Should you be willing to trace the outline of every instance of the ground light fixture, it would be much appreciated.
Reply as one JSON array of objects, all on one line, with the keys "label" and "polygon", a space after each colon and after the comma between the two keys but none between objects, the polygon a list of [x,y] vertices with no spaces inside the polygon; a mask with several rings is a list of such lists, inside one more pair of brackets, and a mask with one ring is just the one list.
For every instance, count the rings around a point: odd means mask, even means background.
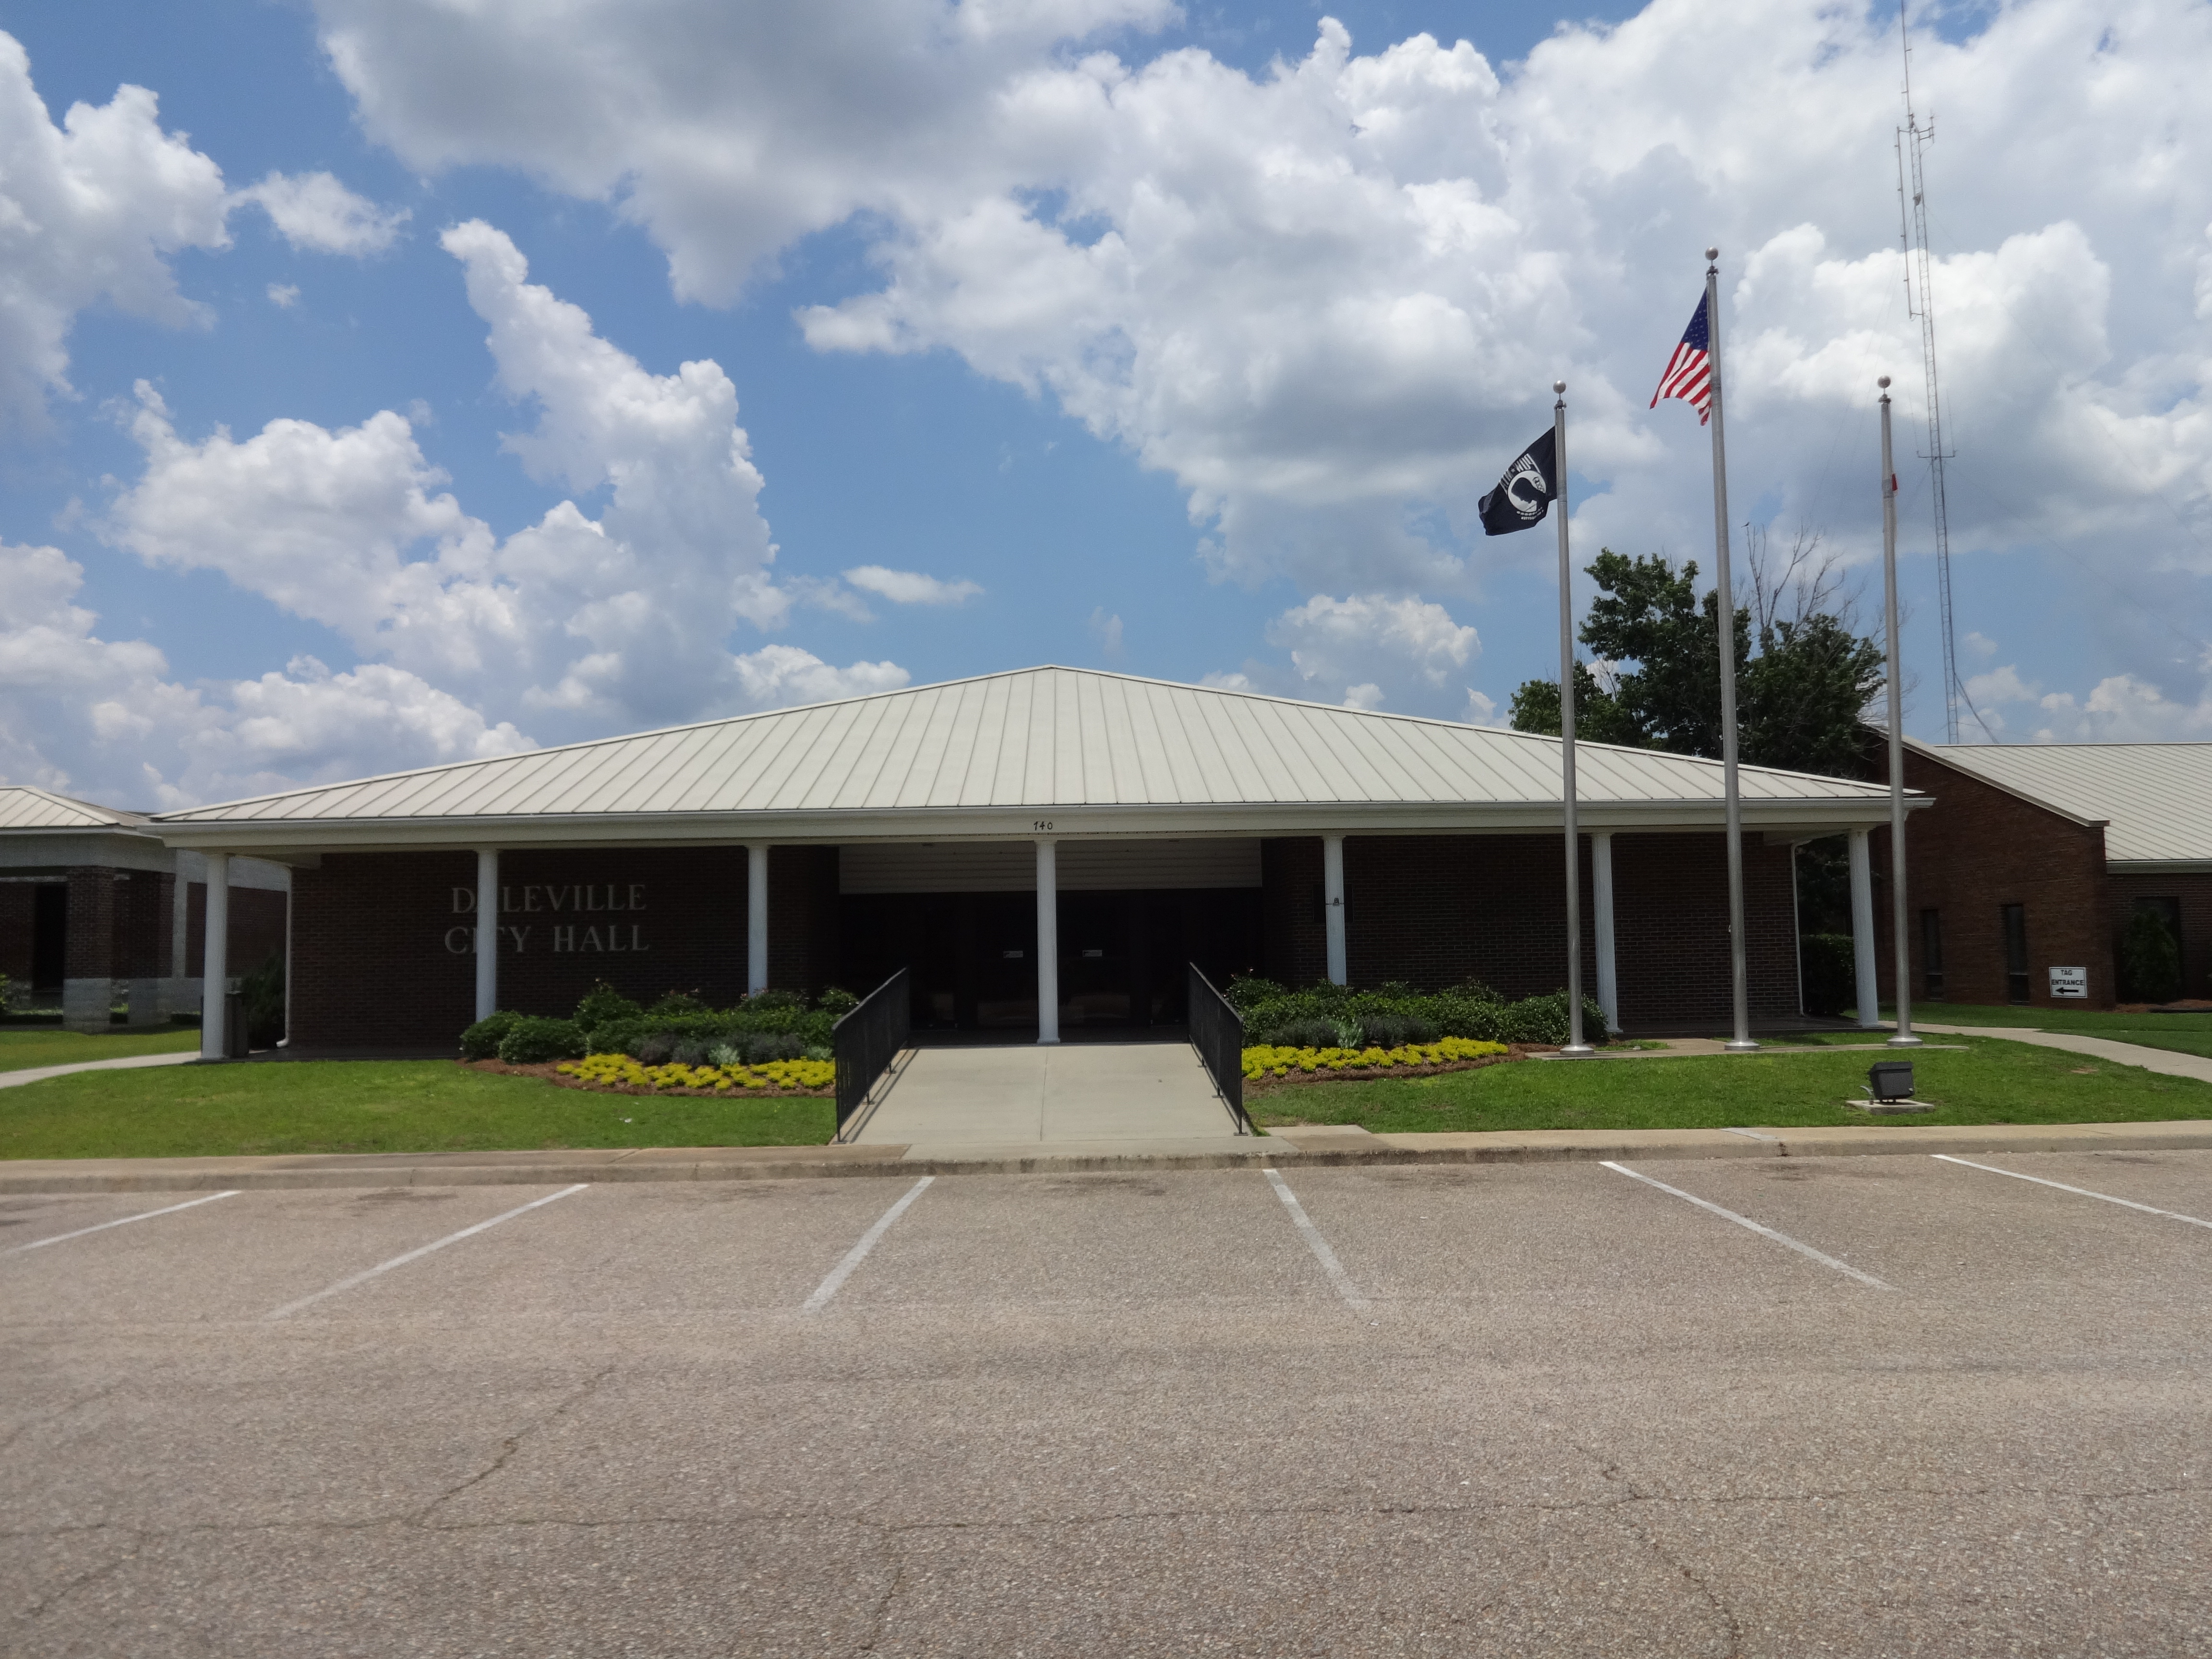
[{"label": "ground light fixture", "polygon": [[1912,1099],[1914,1086],[1914,1066],[1911,1061],[1886,1060],[1874,1063],[1869,1069],[1869,1092],[1876,1103],[1886,1103]]}]

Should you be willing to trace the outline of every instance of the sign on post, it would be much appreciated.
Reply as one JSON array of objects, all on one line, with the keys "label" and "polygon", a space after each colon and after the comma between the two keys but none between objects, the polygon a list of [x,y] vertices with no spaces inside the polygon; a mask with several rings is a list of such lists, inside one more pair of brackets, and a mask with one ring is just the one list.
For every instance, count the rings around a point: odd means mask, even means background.
[{"label": "sign on post", "polygon": [[2088,994],[2087,968],[2081,966],[2053,966],[2049,970],[2051,995],[2055,999],[2086,1000]]}]

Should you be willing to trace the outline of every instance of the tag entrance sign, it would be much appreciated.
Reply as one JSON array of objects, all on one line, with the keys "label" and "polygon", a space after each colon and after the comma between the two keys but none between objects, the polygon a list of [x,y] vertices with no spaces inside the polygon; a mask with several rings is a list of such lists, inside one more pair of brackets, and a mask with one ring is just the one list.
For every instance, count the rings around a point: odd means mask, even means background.
[{"label": "tag entrance sign", "polygon": [[2086,1000],[2088,994],[2087,968],[2082,966],[2053,967],[2049,969],[2050,994],[2054,999]]}]

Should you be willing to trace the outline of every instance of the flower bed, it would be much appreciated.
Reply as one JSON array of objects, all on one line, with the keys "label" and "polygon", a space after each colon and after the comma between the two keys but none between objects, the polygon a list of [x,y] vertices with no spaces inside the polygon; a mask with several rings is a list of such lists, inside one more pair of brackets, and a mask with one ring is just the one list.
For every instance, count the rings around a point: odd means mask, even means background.
[{"label": "flower bed", "polygon": [[1435,1042],[1392,1048],[1370,1047],[1363,1049],[1258,1045],[1243,1049],[1243,1075],[1254,1082],[1327,1080],[1427,1073],[1491,1063],[1515,1056],[1515,1050],[1504,1043],[1446,1036]]},{"label": "flower bed", "polygon": [[562,1062],[554,1069],[560,1078],[578,1085],[619,1091],[726,1095],[751,1093],[825,1096],[833,1092],[835,1066],[833,1061],[808,1060],[772,1060],[756,1066],[689,1066],[673,1063],[649,1066],[624,1054],[598,1054],[580,1060]]}]

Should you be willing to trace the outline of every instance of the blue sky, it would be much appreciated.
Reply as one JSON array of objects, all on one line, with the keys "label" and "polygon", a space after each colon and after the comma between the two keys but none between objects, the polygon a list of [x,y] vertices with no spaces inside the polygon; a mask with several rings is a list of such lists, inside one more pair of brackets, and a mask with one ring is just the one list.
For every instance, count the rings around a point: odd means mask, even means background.
[{"label": "blue sky", "polygon": [[[1552,375],[1571,380],[1578,546],[1711,558],[1710,473],[1694,415],[1643,405],[1698,289],[1706,239],[1727,247],[1734,515],[1779,546],[1816,532],[1876,610],[1873,373],[1899,376],[1913,731],[1942,735],[1916,342],[1897,282],[1893,21],[1810,5],[1167,4],[1162,0],[856,0],[835,15],[690,3],[573,6],[553,39],[520,2],[457,10],[428,0],[152,8],[82,2],[0,14],[29,63],[0,113],[0,245],[32,274],[0,327],[0,775],[142,806],[197,800],[891,685],[1057,660],[1462,719],[1499,718],[1516,683],[1553,668],[1549,534],[1485,542],[1472,504],[1547,416]],[[1916,76],[1943,125],[1931,155],[1962,664],[1996,738],[2013,741],[2212,736],[2205,654],[2211,257],[2197,86],[2212,58],[2205,8],[2032,3],[1928,20]]]}]

